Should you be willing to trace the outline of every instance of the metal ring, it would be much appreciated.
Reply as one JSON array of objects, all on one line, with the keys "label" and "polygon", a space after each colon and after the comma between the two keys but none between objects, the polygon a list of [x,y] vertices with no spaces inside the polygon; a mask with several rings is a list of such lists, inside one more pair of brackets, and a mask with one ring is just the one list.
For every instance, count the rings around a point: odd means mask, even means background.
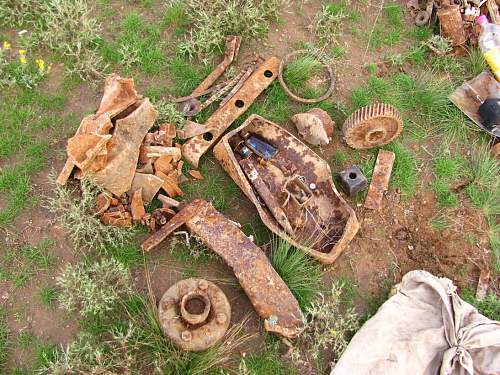
[{"label": "metal ring", "polygon": [[327,91],[321,97],[311,99],[305,98],[300,97],[291,92],[285,83],[283,77],[283,72],[286,65],[288,65],[288,61],[292,58],[300,54],[305,54],[310,52],[306,50],[297,50],[287,55],[281,62],[279,67],[279,71],[278,78],[281,85],[284,91],[293,99],[299,102],[309,104],[321,102],[331,96],[335,88],[335,76],[332,69],[329,65],[323,63],[323,65],[327,70],[329,74],[330,78],[330,85]]}]

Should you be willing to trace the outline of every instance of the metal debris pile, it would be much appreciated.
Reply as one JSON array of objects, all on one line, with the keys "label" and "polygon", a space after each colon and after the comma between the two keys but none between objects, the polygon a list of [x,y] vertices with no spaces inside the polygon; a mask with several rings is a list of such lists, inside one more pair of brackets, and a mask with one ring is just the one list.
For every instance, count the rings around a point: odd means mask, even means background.
[{"label": "metal debris pile", "polygon": [[[500,23],[500,15],[498,6],[496,0],[466,0],[462,1],[454,0],[429,0],[425,1],[413,0],[408,0],[406,4],[415,20],[416,26],[435,25],[438,21],[441,36],[447,39],[451,42],[452,47],[462,47],[467,43],[473,46],[477,45],[479,31],[475,23],[475,19],[481,15],[488,15],[492,22],[497,24]],[[442,48],[438,39],[431,39],[427,44],[429,48],[438,54],[443,54],[451,52],[451,48]]]},{"label": "metal debris pile", "polygon": [[[176,213],[171,209],[180,203],[172,198],[184,195],[178,184],[188,179],[182,173],[182,166],[180,145],[173,142],[176,135],[176,126],[164,123],[154,128],[157,112],[149,100],[137,94],[132,79],[126,79],[114,74],[106,78],[103,96],[97,112],[84,118],[74,136],[68,140],[67,151],[68,159],[57,180],[58,184],[65,185],[71,174],[77,179],[87,178],[104,191],[97,197],[96,212],[104,224],[130,228],[135,223],[141,223],[155,230],[169,220]],[[157,195],[163,206],[150,213],[146,213],[145,206],[151,202],[161,188],[165,194]],[[191,175],[199,180],[203,177],[196,171],[190,171]]]},{"label": "metal debris pile", "polygon": [[[184,195],[179,185],[189,179],[183,174],[184,160],[197,169],[202,155],[214,146],[214,156],[256,208],[264,224],[277,235],[326,264],[334,263],[357,233],[359,224],[354,211],[336,189],[330,168],[310,147],[279,125],[253,114],[239,127],[225,134],[228,128],[283,71],[284,62],[276,57],[249,62],[238,74],[220,84],[215,83],[237,56],[241,37],[229,36],[223,61],[189,96],[174,100],[188,120],[180,130],[171,124],[156,124],[157,112],[149,100],[136,93],[133,81],[114,74],[106,79],[102,100],[96,113],[83,119],[75,135],[67,141],[68,159],[56,182],[64,186],[72,174],[77,179],[88,179],[102,189],[96,203],[97,214],[104,224],[125,227],[140,223],[150,228],[153,234],[141,245],[146,252],[152,250],[177,229],[183,226],[222,258],[231,268],[264,324],[265,329],[286,338],[296,338],[304,329],[304,317],[296,299],[270,263],[264,252],[231,221],[204,200],[195,200],[187,204],[174,199]],[[159,306],[160,321],[166,336],[186,350],[199,351],[212,346],[223,337],[230,323],[231,307],[223,292],[214,284],[202,279],[188,279],[172,286],[164,295]],[[361,109],[350,116],[343,126],[344,140],[353,148],[377,147],[389,143],[402,131],[401,116],[395,108],[384,104],[375,104]],[[317,107],[291,117],[301,139],[313,145],[327,145],[332,138],[335,124],[328,114]],[[383,195],[387,187],[395,155],[381,149],[365,206],[372,209],[380,209]],[[341,173],[343,187],[351,197],[367,187],[368,183],[357,166]],[[188,119],[217,101],[219,105],[203,125]],[[148,214],[145,209],[156,197],[163,206]],[[197,180],[204,179],[198,170],[188,170],[188,175]],[[325,95],[330,95],[334,86],[333,72],[330,67],[331,87]],[[293,100],[303,100],[289,92]]]}]

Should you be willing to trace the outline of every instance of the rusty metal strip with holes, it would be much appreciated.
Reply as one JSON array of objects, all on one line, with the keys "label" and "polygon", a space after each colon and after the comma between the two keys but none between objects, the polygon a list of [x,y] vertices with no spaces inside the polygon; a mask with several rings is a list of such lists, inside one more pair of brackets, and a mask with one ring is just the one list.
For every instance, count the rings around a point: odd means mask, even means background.
[{"label": "rusty metal strip with holes", "polygon": [[260,94],[265,89],[274,81],[277,76],[280,60],[275,57],[271,57],[262,64],[245,82],[239,91],[226,103],[214,112],[204,125],[210,130],[202,135],[195,136],[182,146],[182,153],[184,157],[193,167],[198,168],[199,161],[201,157],[218,139],[229,126],[241,115],[245,112]]},{"label": "rusty metal strip with holes", "polygon": [[273,268],[263,251],[252,242],[235,224],[220,213],[208,202],[201,200],[195,200],[184,208],[157,232],[145,241],[142,246],[145,251],[149,251],[158,244],[177,228],[184,224],[190,232],[200,238],[206,245],[223,258],[226,263],[232,268],[241,285],[260,317],[264,318],[264,325],[266,330],[288,338],[295,338],[303,329],[303,316],[297,301],[292,294],[287,286]]},{"label": "rusty metal strip with holes", "polygon": [[374,169],[372,179],[366,199],[364,203],[364,207],[370,209],[381,209],[384,192],[387,190],[392,170],[395,159],[395,155],[392,151],[380,150],[377,159]]}]

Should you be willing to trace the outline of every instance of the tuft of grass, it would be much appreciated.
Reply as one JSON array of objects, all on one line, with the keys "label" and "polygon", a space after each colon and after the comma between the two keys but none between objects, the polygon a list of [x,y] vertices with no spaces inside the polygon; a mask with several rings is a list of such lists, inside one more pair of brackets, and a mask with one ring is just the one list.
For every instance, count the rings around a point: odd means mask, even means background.
[{"label": "tuft of grass", "polygon": [[200,58],[216,53],[223,53],[225,44],[225,36],[230,35],[241,35],[245,38],[263,37],[267,32],[269,23],[277,20],[278,12],[289,1],[285,0],[234,0],[230,2],[223,0],[214,0],[209,2],[200,0],[187,0],[182,2],[183,8],[191,27],[184,40],[179,43],[178,48],[181,53],[191,57],[196,56]]},{"label": "tuft of grass", "polygon": [[174,124],[179,130],[183,126],[186,121],[185,117],[178,111],[177,107],[174,103],[170,103],[163,99],[153,101],[158,112],[158,116],[155,123],[162,124],[167,123]]},{"label": "tuft of grass", "polygon": [[431,229],[436,231],[443,230],[450,227],[450,224],[449,219],[442,211],[434,216],[429,220],[429,226]]},{"label": "tuft of grass", "polygon": [[461,298],[478,309],[479,312],[489,318],[496,321],[500,321],[500,298],[493,292],[488,293],[484,300],[480,301],[477,300],[473,291],[469,289],[464,289],[461,294]]},{"label": "tuft of grass", "polygon": [[411,151],[401,144],[397,142],[393,142],[385,147],[385,148],[395,153],[395,160],[390,183],[392,187],[400,189],[403,197],[408,198],[412,197],[418,186],[418,182],[419,180],[416,160]]},{"label": "tuft of grass", "polygon": [[379,48],[383,46],[393,46],[400,42],[401,38],[405,34],[402,22],[402,13],[401,6],[397,4],[391,4],[383,7],[382,12],[383,17],[381,17],[380,23],[376,25],[372,32],[368,37],[371,48]]},{"label": "tuft of grass", "polygon": [[305,55],[301,55],[288,63],[283,73],[283,77],[286,83],[291,90],[299,95],[307,98],[311,98],[319,96],[325,92],[327,88],[324,83],[315,83],[314,78],[319,79],[322,71],[324,70],[321,62],[313,56],[307,54]]},{"label": "tuft of grass", "polygon": [[37,344],[37,339],[35,335],[32,332],[28,331],[23,331],[19,334],[18,339],[18,341],[19,345],[23,348],[28,348]]},{"label": "tuft of grass", "polygon": [[125,266],[119,262],[111,258],[112,259],[103,259],[99,262],[89,264],[79,263],[75,266],[71,265],[67,265],[60,275],[56,278],[57,286],[61,289],[58,298],[61,307],[70,312],[78,312],[82,317],[99,316],[103,316],[107,311],[111,311],[116,303],[131,292],[131,278],[129,273]]},{"label": "tuft of grass", "polygon": [[185,96],[190,94],[211,70],[211,66],[205,66],[203,70],[196,69],[192,64],[181,56],[176,56],[168,63],[168,70],[172,79],[174,84],[172,90],[172,94],[176,96]]},{"label": "tuft of grass", "polygon": [[436,180],[431,183],[431,186],[436,193],[438,204],[443,207],[448,207],[452,208],[458,206],[459,202],[458,196],[450,190],[449,186],[460,177],[466,177],[468,173],[465,161],[460,155],[451,155],[448,150],[438,155],[432,162],[432,169],[436,178]]},{"label": "tuft of grass", "polygon": [[163,15],[162,25],[169,26],[174,28],[174,34],[179,36],[185,33],[186,29],[190,22],[182,3],[179,1],[175,1],[167,6]]},{"label": "tuft of grass", "polygon": [[238,369],[238,373],[241,375],[265,375],[269,374],[278,375],[295,375],[296,371],[290,364],[280,358],[278,342],[264,344],[264,349],[256,353],[252,353],[247,357],[241,359]]},{"label": "tuft of grass", "polygon": [[287,285],[297,300],[301,308],[305,311],[310,307],[313,301],[322,290],[322,286],[321,273],[319,264],[302,251],[294,247],[281,238],[274,237],[271,246],[271,259],[273,266],[276,271]]},{"label": "tuft of grass", "polygon": [[28,281],[32,276],[47,270],[55,263],[55,257],[48,252],[53,243],[51,240],[43,240],[37,245],[25,245],[19,248],[11,248],[6,250],[0,262],[0,278],[13,283],[17,287],[24,287]]},{"label": "tuft of grass", "polygon": [[38,296],[42,304],[43,305],[47,307],[51,307],[57,299],[58,297],[58,292],[57,288],[49,286],[44,286],[46,287],[41,287],[38,291]]},{"label": "tuft of grass", "polygon": [[45,207],[51,212],[57,215],[59,221],[64,228],[68,230],[70,238],[76,246],[87,250],[92,249],[105,254],[108,248],[125,246],[135,234],[134,230],[130,228],[120,228],[102,224],[99,219],[94,213],[95,204],[97,195],[102,192],[94,185],[86,180],[82,180],[80,185],[81,189],[80,195],[76,189],[72,189],[68,187],[62,187],[55,183],[54,175],[50,179],[54,186],[55,196],[45,198]]}]

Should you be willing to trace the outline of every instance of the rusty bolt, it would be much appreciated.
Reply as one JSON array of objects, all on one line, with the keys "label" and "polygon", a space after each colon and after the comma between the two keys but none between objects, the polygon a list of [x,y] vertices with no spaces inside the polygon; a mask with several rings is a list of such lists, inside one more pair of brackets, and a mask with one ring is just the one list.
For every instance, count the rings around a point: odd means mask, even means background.
[{"label": "rusty bolt", "polygon": [[224,324],[227,320],[227,316],[223,313],[219,313],[218,315],[217,313],[216,320],[218,324]]},{"label": "rusty bolt", "polygon": [[201,290],[206,290],[208,287],[208,282],[205,280],[200,280],[198,283],[198,288]]},{"label": "rusty bolt", "polygon": [[192,333],[190,331],[186,330],[181,333],[181,337],[183,341],[191,341],[192,337]]}]

